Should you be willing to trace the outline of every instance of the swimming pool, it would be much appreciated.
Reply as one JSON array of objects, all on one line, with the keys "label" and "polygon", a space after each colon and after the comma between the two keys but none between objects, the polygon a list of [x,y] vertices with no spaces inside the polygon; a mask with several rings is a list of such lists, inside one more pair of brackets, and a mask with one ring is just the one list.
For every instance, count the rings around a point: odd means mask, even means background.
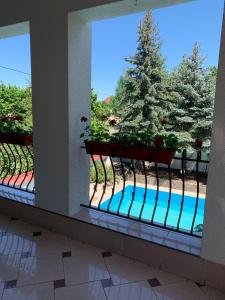
[{"label": "swimming pool", "polygon": [[[194,217],[194,213],[197,200],[196,197],[193,197],[185,195],[184,198],[184,202],[179,227],[181,229],[190,231]],[[170,210],[169,208],[166,224],[167,227],[171,226],[173,227],[177,227],[178,222],[181,208],[182,194],[172,193],[171,194]],[[169,193],[164,191],[159,191],[157,205],[155,212],[154,219],[154,223],[164,224],[166,217],[167,209],[168,205]],[[156,190],[152,189],[147,189],[146,200],[143,210],[142,215],[142,220],[151,221],[153,214],[156,201]],[[144,195],[145,189],[142,187],[136,186],[135,196],[130,212],[130,216],[135,218],[139,218],[143,204],[144,199]],[[134,186],[128,185],[125,189],[123,198],[118,214],[124,215],[128,215],[129,208],[131,203]],[[120,204],[121,199],[122,195],[122,191],[118,191],[113,197],[110,204],[110,198],[105,201],[100,205],[100,209],[105,210],[109,207],[110,212],[116,213]],[[198,203],[197,212],[194,224],[194,227],[200,224],[203,224],[205,204],[205,198],[199,198]]]}]

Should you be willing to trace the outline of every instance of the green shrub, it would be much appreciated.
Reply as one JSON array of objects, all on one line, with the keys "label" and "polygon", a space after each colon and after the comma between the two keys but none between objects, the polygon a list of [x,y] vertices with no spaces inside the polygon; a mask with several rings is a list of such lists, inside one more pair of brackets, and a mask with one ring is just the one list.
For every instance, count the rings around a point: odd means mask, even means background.
[{"label": "green shrub", "polygon": [[203,224],[197,224],[199,225],[195,226],[194,231],[200,233],[204,232],[203,231]]},{"label": "green shrub", "polygon": [[[100,161],[97,161],[96,164],[97,169],[98,173],[98,183],[104,183],[105,181],[104,170],[102,165]],[[113,171],[111,167],[105,166],[107,177],[107,183],[113,184]],[[90,174],[90,181],[91,183],[95,183],[96,179],[96,174],[94,166],[92,162],[91,161]],[[116,176],[116,182],[119,182],[119,178],[120,177]]]}]

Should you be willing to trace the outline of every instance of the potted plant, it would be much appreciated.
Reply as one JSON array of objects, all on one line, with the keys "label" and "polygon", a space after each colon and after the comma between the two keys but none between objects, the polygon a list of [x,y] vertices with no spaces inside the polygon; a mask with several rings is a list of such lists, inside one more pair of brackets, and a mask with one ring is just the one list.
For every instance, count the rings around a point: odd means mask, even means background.
[{"label": "potted plant", "polygon": [[86,122],[88,121],[87,117],[83,116],[82,118],[81,116],[81,121],[85,126],[82,133],[81,132],[80,138],[84,140],[85,145],[87,153],[95,155],[111,156],[113,157],[111,150],[111,143],[108,143],[110,139],[109,131],[108,128],[105,123],[96,119],[93,119],[92,126],[86,125]]},{"label": "potted plant", "polygon": [[0,117],[0,143],[6,143],[10,144],[23,145],[23,146],[27,145],[31,145],[33,141],[32,136],[32,135],[29,129],[26,129],[26,125],[22,123],[24,120],[23,116],[19,115],[5,115]]},{"label": "potted plant", "polygon": [[[153,135],[150,131],[129,133],[124,132],[120,132],[110,135],[108,128],[101,128],[101,126],[97,127],[95,123],[93,123],[91,128],[87,125],[80,137],[85,140],[84,141],[86,148],[87,154],[98,155],[103,155],[107,156],[125,158],[138,160],[142,160],[166,164],[170,164],[175,154],[178,143],[177,137],[175,135],[171,134],[163,136]],[[85,123],[87,122],[87,118],[82,116],[81,121]]]}]

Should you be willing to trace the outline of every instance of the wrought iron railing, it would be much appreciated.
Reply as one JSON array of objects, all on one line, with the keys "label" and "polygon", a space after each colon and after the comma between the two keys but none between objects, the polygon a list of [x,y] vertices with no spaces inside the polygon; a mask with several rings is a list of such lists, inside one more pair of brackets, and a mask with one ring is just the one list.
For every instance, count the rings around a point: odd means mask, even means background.
[{"label": "wrought iron railing", "polygon": [[34,193],[35,189],[34,184],[33,161],[33,150],[32,145],[21,145],[5,143],[0,143],[0,186],[13,188],[14,189],[25,191],[30,193]]},{"label": "wrought iron railing", "polygon": [[103,211],[108,214],[121,216],[121,217],[179,232],[192,236],[201,237],[203,228],[205,200],[205,193],[207,178],[208,160],[202,158],[201,150],[192,157],[188,157],[185,149],[180,156],[175,156],[171,164],[167,165],[145,161],[138,161],[130,159],[106,157],[99,155],[90,155],[91,159],[91,193],[89,205],[81,205],[96,210]]}]

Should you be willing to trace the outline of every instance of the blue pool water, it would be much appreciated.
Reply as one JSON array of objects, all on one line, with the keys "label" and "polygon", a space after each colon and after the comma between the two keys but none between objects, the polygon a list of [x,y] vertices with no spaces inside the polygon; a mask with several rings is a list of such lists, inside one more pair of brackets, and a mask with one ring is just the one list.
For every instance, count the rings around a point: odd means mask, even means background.
[{"label": "blue pool water", "polygon": [[[197,201],[196,197],[186,196],[185,194],[184,201],[183,210],[181,216],[179,228],[186,230],[191,230],[192,223],[194,218],[194,214],[196,202]],[[172,193],[171,198],[170,207],[167,220],[166,225],[169,226],[177,227],[181,206],[182,196],[181,194]],[[163,191],[159,191],[157,207],[155,213],[154,222],[164,224],[168,205],[169,193]],[[151,221],[153,213],[156,200],[156,190],[152,189],[147,189],[147,193],[146,200],[142,214],[142,220]],[[141,187],[136,187],[135,197],[130,212],[131,217],[139,218],[141,210],[143,204],[145,188]],[[124,195],[119,212],[119,214],[124,215],[128,215],[128,211],[132,200],[132,196],[134,188],[132,185],[128,185],[125,189]],[[122,191],[120,191],[113,196],[111,203],[110,198],[101,204],[100,208],[104,210],[108,208],[109,202],[110,204],[109,209],[110,212],[117,212],[120,202],[122,194]],[[199,198],[198,202],[197,213],[195,220],[194,226],[199,224],[203,224],[205,202],[205,198]]]}]

